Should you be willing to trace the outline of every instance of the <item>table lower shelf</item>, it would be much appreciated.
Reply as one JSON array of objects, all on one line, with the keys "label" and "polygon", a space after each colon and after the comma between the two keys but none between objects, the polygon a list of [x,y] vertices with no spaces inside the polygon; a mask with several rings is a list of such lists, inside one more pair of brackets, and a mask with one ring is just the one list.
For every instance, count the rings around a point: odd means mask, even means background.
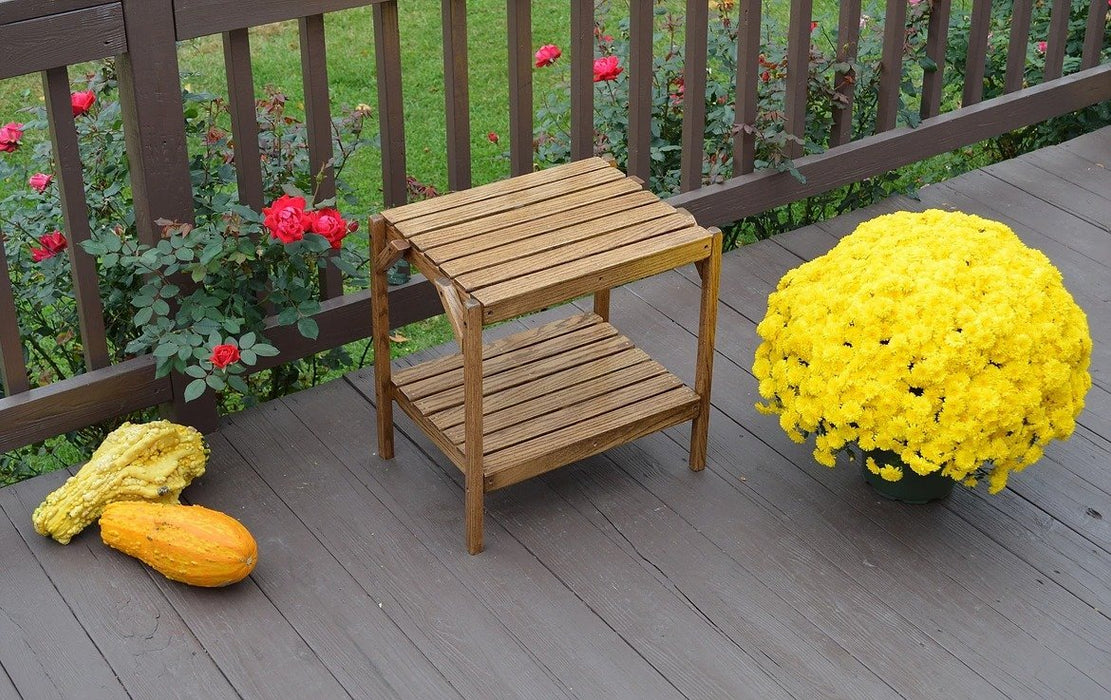
[{"label": "table lower shelf", "polygon": [[[495,490],[695,417],[699,396],[595,314],[583,314],[510,336],[483,346],[483,470],[485,490]],[[465,466],[465,451],[462,355],[456,354],[399,371],[393,375],[393,394],[399,405],[462,470]]]}]

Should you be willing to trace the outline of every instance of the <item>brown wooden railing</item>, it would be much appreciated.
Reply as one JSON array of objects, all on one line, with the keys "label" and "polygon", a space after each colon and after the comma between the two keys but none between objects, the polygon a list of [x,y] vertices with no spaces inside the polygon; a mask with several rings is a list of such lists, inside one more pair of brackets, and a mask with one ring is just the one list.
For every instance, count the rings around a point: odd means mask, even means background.
[{"label": "brown wooden railing", "polygon": [[[177,419],[210,430],[217,420],[213,399],[184,403],[180,378],[155,379],[150,356],[110,364],[94,260],[76,245],[90,235],[75,128],[70,106],[67,65],[117,55],[125,130],[139,236],[146,243],[157,239],[156,218],[192,221],[192,204],[176,41],[208,35],[222,34],[240,201],[261,208],[263,195],[250,49],[250,28],[282,20],[298,20],[310,157],[314,172],[328,163],[332,153],[324,23],[327,12],[371,5],[382,157],[381,185],[386,207],[406,200],[405,117],[402,107],[401,41],[396,0],[0,0],[0,79],[35,72],[42,75],[66,227],[86,373],[42,387],[30,386],[6,259],[0,246],[0,373],[6,396],[0,399],[0,451],[5,451],[136,410],[164,404]],[[1080,71],[1063,76],[1069,0],[1054,0],[1046,54],[1045,83],[1022,87],[1032,1],[1015,0],[1004,96],[982,101],[990,0],[974,0],[962,108],[940,114],[950,0],[933,0],[926,52],[941,68],[924,78],[918,128],[896,127],[906,1],[888,0],[876,133],[850,142],[853,101],[851,81],[836,82],[850,106],[835,113],[830,151],[817,155],[790,152],[802,180],[781,172],[755,171],[755,136],[739,129],[733,143],[733,178],[710,186],[703,183],[708,0],[687,0],[681,190],[670,202],[690,210],[704,226],[726,223],[1111,98],[1111,64],[1099,64],[1108,9],[1106,0],[1091,0]],[[442,0],[445,67],[445,124],[449,189],[471,186],[466,0]],[[288,327],[274,327],[267,335],[281,354],[260,360],[260,370],[369,336],[371,315],[368,293],[342,294],[342,279],[333,271],[324,274],[319,338],[310,342]],[[534,169],[531,0],[507,0],[510,171],[517,175]],[[648,181],[650,158],[654,2],[630,1],[628,171]],[[571,0],[571,148],[574,159],[593,155],[593,0]],[[735,2],[738,42],[735,111],[737,125],[755,120],[761,0]],[[440,313],[437,298],[427,283],[416,283],[391,291],[391,322],[401,325]],[[808,64],[812,0],[792,0],[788,36],[788,66]],[[807,114],[807,72],[788,70],[784,112],[788,133],[802,134]],[[839,58],[850,63],[856,56],[861,0],[842,0],[839,21]],[[330,197],[335,187],[329,175],[318,196]]]}]

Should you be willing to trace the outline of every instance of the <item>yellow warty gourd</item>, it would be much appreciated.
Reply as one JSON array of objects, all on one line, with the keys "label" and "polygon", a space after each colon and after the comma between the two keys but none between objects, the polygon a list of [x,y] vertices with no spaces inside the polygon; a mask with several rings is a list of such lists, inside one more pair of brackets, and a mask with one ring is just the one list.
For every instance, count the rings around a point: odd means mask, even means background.
[{"label": "yellow warty gourd", "polygon": [[125,423],[110,433],[81,470],[48,496],[34,511],[32,521],[37,532],[65,544],[101,515],[110,502],[135,500],[178,503],[181,490],[204,472],[208,453],[200,433],[193,428],[163,420],[140,424]]}]

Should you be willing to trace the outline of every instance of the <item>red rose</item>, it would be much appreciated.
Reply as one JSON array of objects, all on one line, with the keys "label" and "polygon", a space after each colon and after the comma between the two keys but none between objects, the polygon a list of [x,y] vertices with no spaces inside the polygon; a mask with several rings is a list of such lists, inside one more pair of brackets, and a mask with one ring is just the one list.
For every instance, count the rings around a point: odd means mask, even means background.
[{"label": "red rose", "polygon": [[810,25],[810,32],[812,33],[816,30],[819,25],[820,24],[816,21],[812,21]]},{"label": "red rose", "polygon": [[40,193],[43,193],[51,183],[53,178],[52,175],[41,173],[37,173],[29,177],[28,184],[31,188]]},{"label": "red rose", "polygon": [[240,360],[240,353],[238,349],[235,345],[227,344],[221,344],[214,347],[210,360],[214,367],[220,369],[226,368],[227,366]]},{"label": "red rose", "polygon": [[0,127],[0,152],[13,152],[18,148],[23,132],[23,124],[12,122]]},{"label": "red rose", "polygon": [[321,235],[329,241],[333,249],[341,248],[343,238],[348,234],[348,225],[339,212],[333,209],[323,209],[309,214],[311,232]]},{"label": "red rose", "polygon": [[535,55],[535,66],[539,68],[551,65],[559,58],[561,57],[562,53],[559,47],[553,44],[547,44],[539,48]]},{"label": "red rose", "polygon": [[66,249],[67,245],[67,239],[60,231],[56,230],[48,234],[41,235],[38,239],[41,247],[31,249],[32,258],[34,262],[41,262],[52,257]]},{"label": "red rose", "polygon": [[492,143],[497,144],[499,140],[499,136],[496,132],[490,131],[487,135],[488,140]]},{"label": "red rose", "polygon": [[91,91],[75,92],[71,94],[71,105],[74,118],[87,113],[95,102],[96,98],[95,93]]},{"label": "red rose", "polygon": [[305,201],[303,197],[292,197],[288,195],[284,195],[272,203],[270,207],[263,208],[264,224],[271,231],[271,236],[285,243],[291,243],[302,239],[304,234],[309,228],[311,222],[305,211]]},{"label": "red rose", "polygon": [[610,81],[614,80],[623,72],[623,68],[619,64],[618,56],[612,55],[601,58],[595,59],[593,65],[593,82]]}]

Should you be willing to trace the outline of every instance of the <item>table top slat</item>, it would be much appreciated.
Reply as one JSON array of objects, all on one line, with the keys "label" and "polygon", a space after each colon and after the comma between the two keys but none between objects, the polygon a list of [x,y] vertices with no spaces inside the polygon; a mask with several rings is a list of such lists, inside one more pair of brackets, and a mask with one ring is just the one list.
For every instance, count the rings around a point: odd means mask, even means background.
[{"label": "table top slat", "polygon": [[[622,181],[629,182],[619,170],[609,167],[590,171],[575,177],[512,191],[499,196],[449,208],[436,210],[426,215],[394,224],[393,229],[423,250],[430,245],[416,236],[463,222],[478,219],[484,219],[498,213],[528,207],[560,195],[576,193],[586,201],[591,197],[589,190],[605,184]],[[450,238],[446,243],[456,238]]]},{"label": "table top slat", "polygon": [[[527,406],[540,397],[553,396],[561,392],[591,391],[596,381],[615,373],[635,371],[649,377],[664,370],[640,349],[633,347],[612,355],[599,358],[577,367],[570,367],[541,378],[537,378],[529,384],[486,393],[483,402],[486,430],[508,417],[514,422],[520,421],[529,410]],[[431,414],[429,418],[443,430],[448,431],[453,428],[463,431],[464,413],[462,406]]]},{"label": "table top slat", "polygon": [[589,158],[507,179],[384,210],[380,213],[388,221],[395,224],[439,211],[499,196],[514,191],[529,188],[572,177],[611,166],[600,158]]},{"label": "table top slat", "polygon": [[[487,417],[484,421],[483,445],[485,453],[489,454],[561,428],[565,428],[621,407],[640,401],[650,401],[656,396],[682,385],[681,381],[661,367],[646,363],[597,379],[592,382],[537,397],[532,401]],[[461,425],[444,432],[456,444],[463,445],[465,431]]]},{"label": "table top slat", "polygon": [[[613,355],[633,346],[629,339],[620,335],[613,335],[602,340],[526,363],[488,378],[484,378],[484,391],[499,391],[531,382],[537,378],[549,375],[569,367],[577,367],[600,356]],[[430,415],[463,404],[464,396],[462,383],[441,390],[437,394],[412,402],[424,415]]]},{"label": "table top slat", "polygon": [[493,322],[557,303],[602,288],[610,288],[708,257],[712,246],[712,237],[705,229],[694,227],[559,265],[470,292],[471,296],[482,304],[487,322]]},{"label": "table top slat", "polygon": [[581,193],[555,197],[525,209],[513,210],[420,236],[410,241],[429,251],[429,256],[441,263],[565,227],[572,223],[607,216],[651,204],[663,206],[669,211],[675,211],[673,207],[662,202],[652,193],[642,190],[632,181],[622,180],[589,190],[589,199]]},{"label": "table top slat", "polygon": [[[569,226],[566,219],[546,225],[517,227],[504,231],[508,235],[498,237],[502,243],[476,252],[472,251],[451,259],[441,258],[441,249],[434,251],[439,265],[446,274],[454,277],[565,245],[575,241],[591,238],[603,232],[624,228],[668,216],[676,216],[676,210],[665,203],[654,201],[631,208],[623,208],[609,215],[597,214],[584,218],[572,219],[573,223]],[[483,236],[481,243],[488,244],[494,236]],[[650,193],[641,193],[653,197]]]},{"label": "table top slat", "polygon": [[591,221],[583,224],[580,231],[566,238],[563,231],[554,232],[548,239],[549,248],[515,259],[504,256],[506,262],[454,277],[463,289],[470,291],[534,274],[563,264],[585,259],[600,253],[639,244],[689,228],[692,222],[688,218],[676,213],[663,217],[612,230],[607,227],[614,222]]}]

